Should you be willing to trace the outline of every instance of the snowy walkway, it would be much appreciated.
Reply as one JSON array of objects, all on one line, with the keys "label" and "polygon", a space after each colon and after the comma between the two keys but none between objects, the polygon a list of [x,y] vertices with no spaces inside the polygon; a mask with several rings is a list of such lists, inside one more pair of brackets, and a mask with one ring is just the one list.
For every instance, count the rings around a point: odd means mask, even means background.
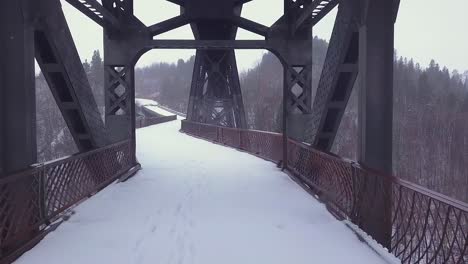
[{"label": "snowy walkway", "polygon": [[124,264],[150,263],[165,264],[255,264],[368,263],[387,263],[365,244],[359,241],[355,234],[329,214],[323,205],[317,202],[271,163],[244,153],[217,145],[179,133],[180,121],[167,123],[138,130],[138,157],[144,169],[127,182],[112,185],[77,207],[72,217],[16,262],[22,264],[42,263],[47,264],[78,264],[101,263]]}]

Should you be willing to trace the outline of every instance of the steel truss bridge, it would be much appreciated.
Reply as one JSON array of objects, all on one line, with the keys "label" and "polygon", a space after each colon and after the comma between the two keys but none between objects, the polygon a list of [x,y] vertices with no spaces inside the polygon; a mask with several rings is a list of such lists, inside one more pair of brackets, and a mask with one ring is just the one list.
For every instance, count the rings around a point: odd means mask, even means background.
[{"label": "steel truss bridge", "polygon": [[[196,49],[196,54],[186,120],[182,123],[182,132],[230,146],[276,162],[292,175],[300,185],[323,201],[334,215],[341,219],[349,219],[405,263],[468,263],[468,205],[392,176],[392,127],[394,24],[398,14],[399,0],[284,0],[284,13],[271,27],[241,17],[242,6],[251,0],[167,0],[181,7],[180,15],[147,27],[133,14],[133,0],[65,0],[103,28],[105,80],[105,123],[101,118],[69,29],[59,0],[18,0],[2,2],[0,10],[0,186],[0,259],[7,264],[36,244],[46,233],[55,227],[55,221],[71,206],[95,193],[117,179],[125,180],[141,168],[135,155],[135,128],[143,125],[135,121],[135,86],[134,67],[140,56],[150,49]],[[266,49],[276,55],[283,65],[283,133],[277,134],[247,130],[246,121],[234,49]],[[34,59],[36,59],[81,154],[37,165],[35,106]],[[329,153],[358,73],[360,92],[358,162],[346,161]],[[338,12],[316,95],[313,101],[311,84],[312,54],[312,28],[336,6]],[[189,24],[195,40],[160,40],[158,35]],[[265,40],[235,40],[238,27],[262,36]]]}]

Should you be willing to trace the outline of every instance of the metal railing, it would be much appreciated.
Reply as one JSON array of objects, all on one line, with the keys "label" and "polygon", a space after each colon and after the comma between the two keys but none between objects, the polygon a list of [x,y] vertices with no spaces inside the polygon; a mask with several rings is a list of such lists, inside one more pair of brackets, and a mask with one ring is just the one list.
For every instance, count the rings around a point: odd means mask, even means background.
[{"label": "metal railing", "polygon": [[[287,146],[287,168],[298,180],[302,186],[308,189],[327,205],[328,209],[340,219],[347,219],[380,242],[404,263],[468,263],[468,205],[393,176],[383,174],[332,154],[318,151],[307,145],[289,139]],[[189,134],[251,153],[275,162],[282,160],[282,134],[220,127],[186,121],[182,121],[182,131]]]},{"label": "metal railing", "polygon": [[131,151],[131,142],[127,140],[106,147],[37,165],[29,169],[0,179],[0,262],[9,262],[8,258],[16,258],[12,254],[20,254],[25,251],[24,247],[43,233],[60,214],[78,202],[98,191],[125,174],[131,173],[136,165],[134,161],[134,155]]}]

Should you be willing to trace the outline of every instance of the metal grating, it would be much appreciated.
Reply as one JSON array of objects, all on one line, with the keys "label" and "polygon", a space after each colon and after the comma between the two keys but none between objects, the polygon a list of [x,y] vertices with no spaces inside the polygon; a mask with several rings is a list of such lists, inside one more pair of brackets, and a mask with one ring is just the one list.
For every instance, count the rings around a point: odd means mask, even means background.
[{"label": "metal grating", "polygon": [[98,191],[128,171],[134,166],[133,161],[130,141],[124,141],[106,147],[39,165],[31,169],[0,179],[0,259],[2,259],[25,244],[47,228],[51,221],[58,215],[81,200]]}]

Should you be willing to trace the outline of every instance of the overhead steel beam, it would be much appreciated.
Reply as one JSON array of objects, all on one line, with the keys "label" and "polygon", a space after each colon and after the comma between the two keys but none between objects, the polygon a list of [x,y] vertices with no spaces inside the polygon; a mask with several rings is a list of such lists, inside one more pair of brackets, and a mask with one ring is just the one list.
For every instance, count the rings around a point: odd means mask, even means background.
[{"label": "overhead steel beam", "polygon": [[119,20],[115,17],[108,11],[98,2],[95,0],[65,0],[74,7],[101,26],[103,27],[107,26],[106,22],[110,25],[115,28],[119,28]]},{"label": "overhead steel beam", "polygon": [[239,5],[247,3],[253,1],[251,0],[238,0],[235,4],[235,5]]},{"label": "overhead steel beam", "polygon": [[229,127],[243,128],[247,127],[243,102],[236,62],[234,50],[225,51],[213,50],[197,50],[195,60],[193,76],[187,113],[187,119],[192,121],[205,123]]},{"label": "overhead steel beam", "polygon": [[156,49],[154,48],[163,49],[267,49],[271,48],[265,40],[151,40],[145,48]]},{"label": "overhead steel beam", "polygon": [[233,16],[231,20],[232,23],[237,26],[244,29],[263,36],[265,37],[267,36],[270,29],[269,27],[263,25],[248,19],[238,16]]},{"label": "overhead steel beam", "polygon": [[184,5],[185,4],[185,0],[166,0],[166,1],[179,5]]},{"label": "overhead steel beam", "polygon": [[171,18],[148,27],[149,31],[152,36],[158,35],[174,29],[185,25],[189,23],[190,22],[189,18],[186,15],[182,14],[181,15]]},{"label": "overhead steel beam", "polygon": [[312,26],[316,25],[319,21],[331,11],[339,2],[339,0],[315,0],[305,7],[294,23],[294,32],[296,31],[308,21],[311,21]]}]

